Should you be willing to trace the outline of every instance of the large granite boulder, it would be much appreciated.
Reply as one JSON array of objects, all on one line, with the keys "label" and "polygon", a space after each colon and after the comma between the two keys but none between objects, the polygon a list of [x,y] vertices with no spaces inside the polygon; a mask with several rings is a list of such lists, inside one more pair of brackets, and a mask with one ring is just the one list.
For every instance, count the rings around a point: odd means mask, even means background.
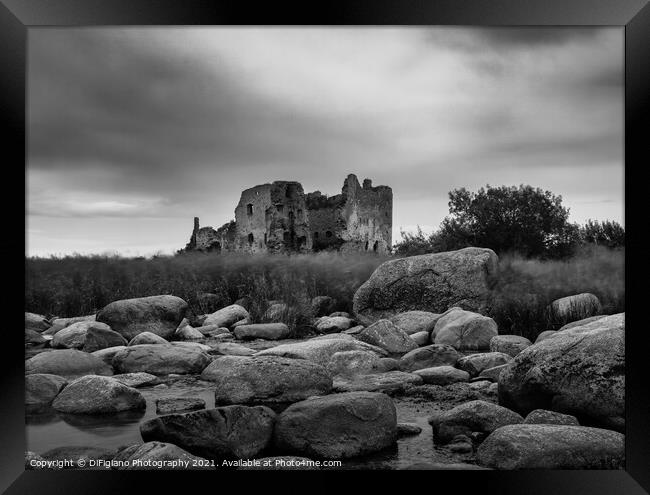
[{"label": "large granite boulder", "polygon": [[572,322],[598,315],[602,312],[602,306],[598,298],[594,294],[588,293],[582,293],[580,294],[564,297],[553,301],[550,306],[550,312],[552,317],[555,322],[564,323]]},{"label": "large granite boulder", "polygon": [[67,384],[67,380],[60,376],[49,374],[31,374],[25,376],[25,405],[29,408],[36,408],[49,405]]},{"label": "large granite boulder", "polygon": [[624,407],[625,387],[625,348],[624,313],[603,318],[560,332],[548,339],[529,347],[516,356],[507,369],[501,372],[499,379],[499,403],[524,414],[539,408],[548,409],[574,415],[583,423],[601,425],[622,431],[625,423]]},{"label": "large granite boulder", "polygon": [[214,470],[209,460],[193,455],[177,446],[170,443],[158,442],[145,442],[147,443],[137,444],[126,448],[117,453],[113,459],[117,469],[130,470],[160,470],[162,464],[162,469],[167,470],[196,470],[201,469]]},{"label": "large granite boulder", "polygon": [[414,310],[396,314],[388,319],[407,334],[412,335],[421,332],[426,332],[430,335],[440,315],[440,314],[427,311],[422,311]]},{"label": "large granite boulder", "polygon": [[387,372],[348,376],[336,376],[333,382],[333,392],[347,392],[362,391],[377,392],[394,393],[402,391],[410,385],[419,385],[423,383],[423,378],[413,373],[407,373],[400,371],[387,371]]},{"label": "large granite boulder", "polygon": [[491,249],[470,247],[455,251],[422,255],[387,261],[380,265],[354,295],[353,304],[354,312],[361,323],[368,324],[383,318],[389,318],[399,313],[415,310],[441,313],[453,306],[458,306],[472,310],[481,310],[486,303],[492,278],[497,269],[498,257]]},{"label": "large granite boulder", "polygon": [[422,347],[409,352],[401,357],[399,362],[401,370],[411,372],[416,370],[446,365],[454,367],[461,355],[452,346],[444,344],[434,344],[428,346]]},{"label": "large granite boulder", "polygon": [[[94,321],[80,321],[69,325],[57,332],[53,337],[50,345],[54,348],[83,349],[85,345],[88,331],[92,328],[96,329],[100,332],[112,332],[111,328],[107,325],[103,323]],[[118,339],[114,345],[124,345],[125,341],[122,337],[120,341]],[[91,351],[83,350],[86,352],[92,352],[100,349],[94,349]]]},{"label": "large granite boulder", "polygon": [[466,372],[451,366],[437,366],[437,367],[421,369],[414,371],[414,373],[422,378],[424,383],[434,385],[445,386],[453,383],[469,381],[470,377],[469,373]]},{"label": "large granite boulder", "polygon": [[482,371],[509,363],[513,359],[510,355],[500,352],[491,352],[487,353],[481,353],[473,354],[460,358],[456,366],[460,369],[469,373],[471,377],[478,376]]},{"label": "large granite boulder", "polygon": [[514,335],[497,335],[490,340],[489,347],[490,351],[504,353],[514,357],[532,344],[528,339],[522,336]]},{"label": "large granite boulder", "polygon": [[60,412],[76,414],[98,414],[115,413],[128,410],[142,409],[146,408],[146,401],[139,391],[134,388],[129,387],[110,377],[89,375],[79,378],[69,383],[58,395],[52,404],[53,408]]},{"label": "large granite boulder", "polygon": [[160,379],[156,376],[148,373],[140,372],[133,373],[128,373],[113,375],[112,378],[129,387],[137,388],[146,385],[157,383]]},{"label": "large granite boulder", "polygon": [[185,316],[189,305],[181,298],[169,295],[154,296],[114,301],[103,308],[97,315],[97,321],[105,323],[113,330],[119,333],[128,340],[145,331],[153,333],[167,339],[172,336]]},{"label": "large granite boulder", "polygon": [[114,369],[119,373],[144,372],[156,375],[181,374],[197,374],[202,372],[212,359],[207,353],[197,348],[175,345],[144,344],[140,345],[129,346],[115,354],[112,361]]},{"label": "large granite boulder", "polygon": [[571,322],[564,325],[556,331],[570,330],[569,329],[579,326],[582,326],[605,317],[609,315],[598,315]]},{"label": "large granite boulder", "polygon": [[353,321],[349,317],[341,316],[337,316],[331,317],[327,316],[319,319],[316,325],[316,330],[321,333],[325,334],[336,333],[341,332],[347,330],[352,327]]},{"label": "large granite boulder", "polygon": [[170,342],[162,337],[151,332],[146,331],[140,333],[134,337],[128,342],[128,346],[142,345],[147,344],[167,344]]},{"label": "large granite boulder", "polygon": [[25,312],[25,329],[29,329],[40,333],[41,332],[47,330],[51,325],[43,315],[35,314],[36,313]]},{"label": "large granite boulder", "polygon": [[283,323],[265,323],[261,324],[238,325],[234,328],[233,332],[236,338],[242,340],[264,339],[267,340],[278,340],[288,338],[290,331],[288,326]]},{"label": "large granite boulder", "polygon": [[314,398],[293,404],[286,409],[278,416],[274,433],[274,445],[281,452],[302,454],[319,458],[332,458],[339,459],[352,457],[379,451],[394,444],[397,438],[397,423],[395,406],[389,397],[381,393],[361,392],[351,392]]},{"label": "large granite boulder", "polygon": [[579,426],[579,422],[574,416],[541,409],[537,409],[530,412],[526,417],[523,424],[545,424],[570,425]]},{"label": "large granite boulder", "polygon": [[300,401],[314,395],[323,395],[330,392],[332,385],[332,379],[325,368],[311,361],[273,356],[245,357],[239,356],[224,356],[214,360],[201,374],[201,379],[215,382],[215,404],[220,405],[258,403],[288,403]]},{"label": "large granite boulder", "polygon": [[371,373],[377,368],[380,359],[377,354],[365,351],[341,351],[333,354],[327,366],[327,370],[334,376],[351,376]]},{"label": "large granite boulder", "polygon": [[210,326],[215,325],[218,327],[223,327],[227,328],[232,326],[235,323],[241,320],[249,317],[248,311],[243,307],[237,304],[233,304],[208,315],[201,325],[204,326]]},{"label": "large granite boulder", "polygon": [[434,435],[443,443],[448,443],[457,435],[471,435],[472,432],[489,433],[505,425],[523,423],[524,418],[515,412],[501,406],[481,400],[475,400],[460,405],[446,411],[436,413],[430,417],[428,421],[432,426]]},{"label": "large granite boulder", "polygon": [[500,427],[487,437],[477,450],[477,462],[481,465],[498,469],[618,469],[624,468],[625,451],[624,444],[624,434],[609,430],[578,426],[535,424],[517,424]]},{"label": "large granite boulder", "polygon": [[110,366],[112,366],[112,360],[115,354],[121,350],[127,347],[123,345],[119,345],[121,346],[116,346],[110,347],[96,351],[92,352],[92,355],[103,360],[104,362]]},{"label": "large granite boulder", "polygon": [[312,361],[323,366],[327,366],[333,355],[337,352],[357,350],[371,352],[381,356],[387,355],[386,351],[378,347],[360,341],[348,336],[349,338],[310,339],[306,341],[289,344],[282,344],[275,347],[258,352],[256,355],[261,356],[271,355]]},{"label": "large granite boulder", "polygon": [[152,441],[169,442],[195,455],[213,459],[231,458],[244,459],[255,457],[267,447],[272,437],[276,414],[271,409],[262,406],[250,407],[239,405],[233,405],[212,409],[195,411],[189,413],[161,416],[145,422],[140,425],[141,436],[145,442]]},{"label": "large granite boulder", "polygon": [[498,335],[498,330],[497,325],[493,319],[480,314],[467,311],[457,308],[453,308],[440,317],[435,326],[432,335],[432,341],[437,344],[447,344],[459,350],[469,351],[488,350],[491,339]]},{"label": "large granite boulder", "polygon": [[390,354],[404,354],[418,348],[418,344],[403,331],[390,321],[385,319],[381,319],[356,334],[356,338],[371,345],[379,347],[385,350]]},{"label": "large granite boulder", "polygon": [[40,353],[25,361],[25,374],[41,373],[58,375],[67,378],[72,378],[87,375],[103,375],[108,376],[114,374],[111,366],[107,364],[100,358],[92,354],[73,349],[66,349],[62,350],[55,350]]},{"label": "large granite boulder", "polygon": [[[103,328],[104,325],[98,322],[91,323],[86,333],[85,341],[82,350],[85,352],[95,352],[99,350],[120,346],[125,346],[127,343],[123,336],[109,328]],[[67,330],[67,328],[60,332],[61,333]],[[57,333],[54,338],[58,337]]]},{"label": "large granite boulder", "polygon": [[87,322],[96,321],[96,314],[88,315],[66,318],[53,318],[51,321],[51,327],[46,330],[46,334],[55,335],[59,331],[75,323],[82,322]]}]

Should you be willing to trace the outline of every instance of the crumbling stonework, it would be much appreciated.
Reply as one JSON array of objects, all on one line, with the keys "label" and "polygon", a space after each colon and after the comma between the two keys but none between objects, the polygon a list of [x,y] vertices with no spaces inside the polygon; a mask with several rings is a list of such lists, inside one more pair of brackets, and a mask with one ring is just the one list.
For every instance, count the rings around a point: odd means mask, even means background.
[{"label": "crumbling stonework", "polygon": [[240,200],[235,210],[235,219],[216,230],[211,227],[200,228],[198,218],[194,218],[194,227],[190,241],[186,246],[185,251],[227,251],[257,253],[268,252],[305,252],[325,250],[335,250],[343,252],[369,252],[384,253],[389,251],[392,243],[392,189],[387,186],[374,187],[368,178],[360,185],[356,176],[351,173],[345,180],[341,194],[329,197],[318,191],[305,195],[301,184],[293,181],[278,181],[253,187],[242,192]]}]

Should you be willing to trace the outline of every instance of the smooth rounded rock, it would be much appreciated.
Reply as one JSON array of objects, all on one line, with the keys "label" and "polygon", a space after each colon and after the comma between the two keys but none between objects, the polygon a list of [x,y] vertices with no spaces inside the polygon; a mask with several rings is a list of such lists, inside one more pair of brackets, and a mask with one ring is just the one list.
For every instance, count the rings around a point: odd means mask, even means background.
[{"label": "smooth rounded rock", "polygon": [[459,359],[456,365],[458,368],[469,373],[471,377],[478,376],[482,371],[509,363],[513,359],[510,355],[500,352],[490,352],[486,353],[478,353],[465,356]]},{"label": "smooth rounded rock", "polygon": [[137,409],[143,409],[147,406],[144,397],[135,389],[124,385],[111,377],[95,376],[90,375],[79,378],[69,383],[52,403],[53,408],[60,412],[76,414],[105,414]]},{"label": "smooth rounded rock", "polygon": [[62,350],[55,350],[40,353],[25,361],[25,374],[41,373],[58,375],[67,378],[71,378],[86,375],[103,375],[108,376],[113,374],[113,369],[101,359],[95,355],[74,349],[66,349]]},{"label": "smooth rounded rock", "polygon": [[400,369],[411,372],[416,370],[446,365],[454,367],[461,355],[452,346],[444,344],[433,344],[413,350],[404,355],[400,359]]},{"label": "smooth rounded rock", "polygon": [[228,328],[238,321],[249,317],[248,311],[243,307],[237,304],[233,304],[208,315],[202,325],[205,326],[210,326],[214,325],[218,327],[223,327]]},{"label": "smooth rounded rock", "polygon": [[389,320],[406,333],[411,336],[417,333],[425,332],[430,335],[436,323],[440,316],[440,314],[426,311],[407,311],[390,317]]},{"label": "smooth rounded rock", "polygon": [[67,384],[67,380],[60,376],[51,374],[31,374],[25,376],[25,406],[33,408],[49,405]]},{"label": "smooth rounded rock", "polygon": [[498,330],[497,325],[492,318],[487,317],[480,314],[454,308],[441,316],[439,320],[437,321],[432,334],[432,341],[437,344],[448,344],[458,350],[470,351],[488,350],[491,339],[498,335]]},{"label": "smooth rounded rock", "polygon": [[489,345],[490,352],[501,352],[514,357],[532,344],[529,340],[524,337],[516,335],[499,335],[492,338]]},{"label": "smooth rounded rock", "polygon": [[424,384],[440,385],[443,386],[459,382],[467,382],[471,376],[466,372],[451,366],[439,366],[431,368],[421,369],[412,372],[415,374],[422,377]]},{"label": "smooth rounded rock", "polygon": [[129,346],[115,354],[113,358],[113,366],[118,373],[146,372],[154,375],[183,374],[200,374],[212,360],[210,356],[202,350],[191,347],[170,345],[146,344]]},{"label": "smooth rounded rock", "polygon": [[417,348],[418,346],[408,335],[389,320],[383,319],[374,323],[360,332],[356,336],[359,340],[386,350],[390,354],[404,354]]},{"label": "smooth rounded rock", "polygon": [[264,339],[267,340],[278,340],[287,338],[290,333],[289,327],[283,323],[268,323],[264,324],[259,324],[239,325],[234,328],[233,332],[236,338],[242,340]]}]

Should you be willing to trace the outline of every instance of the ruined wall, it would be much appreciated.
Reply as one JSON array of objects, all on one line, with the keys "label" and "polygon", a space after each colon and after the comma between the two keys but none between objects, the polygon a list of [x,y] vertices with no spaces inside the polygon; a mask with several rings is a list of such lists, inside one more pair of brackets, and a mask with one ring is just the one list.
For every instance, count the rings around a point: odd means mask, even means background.
[{"label": "ruined wall", "polygon": [[196,217],[192,236],[185,250],[218,251],[234,251],[254,253],[267,252],[304,252],[336,249],[343,252],[388,252],[392,244],[392,189],[386,186],[373,187],[371,180],[365,179],[362,188],[355,175],[351,174],[345,180],[341,194],[329,197],[318,191],[305,195],[301,184],[293,181],[278,181],[253,187],[242,192],[239,203],[235,209],[235,219],[216,230],[209,227],[200,228]]},{"label": "ruined wall", "polygon": [[273,183],[254,187],[243,192],[235,211],[236,237],[236,245],[238,250],[255,253],[263,252],[310,251],[312,247],[305,197],[302,186],[297,182],[277,181]]},{"label": "ruined wall", "polygon": [[387,186],[381,186],[373,187],[370,179],[365,179],[362,188],[355,175],[350,175],[346,180],[344,191],[347,197],[346,203],[343,214],[346,221],[346,228],[342,233],[342,238],[345,242],[341,247],[341,251],[345,252],[354,251],[367,251],[381,253],[389,252],[392,245],[392,189]]}]

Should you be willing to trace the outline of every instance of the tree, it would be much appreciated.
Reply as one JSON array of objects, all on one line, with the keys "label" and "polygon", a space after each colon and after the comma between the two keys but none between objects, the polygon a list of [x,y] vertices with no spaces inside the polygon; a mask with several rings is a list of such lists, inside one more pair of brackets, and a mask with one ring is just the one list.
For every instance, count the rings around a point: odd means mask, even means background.
[{"label": "tree", "polygon": [[589,219],[585,225],[581,229],[580,233],[582,242],[606,246],[610,248],[617,248],[625,246],[625,230],[618,222],[608,220],[601,222]]}]

